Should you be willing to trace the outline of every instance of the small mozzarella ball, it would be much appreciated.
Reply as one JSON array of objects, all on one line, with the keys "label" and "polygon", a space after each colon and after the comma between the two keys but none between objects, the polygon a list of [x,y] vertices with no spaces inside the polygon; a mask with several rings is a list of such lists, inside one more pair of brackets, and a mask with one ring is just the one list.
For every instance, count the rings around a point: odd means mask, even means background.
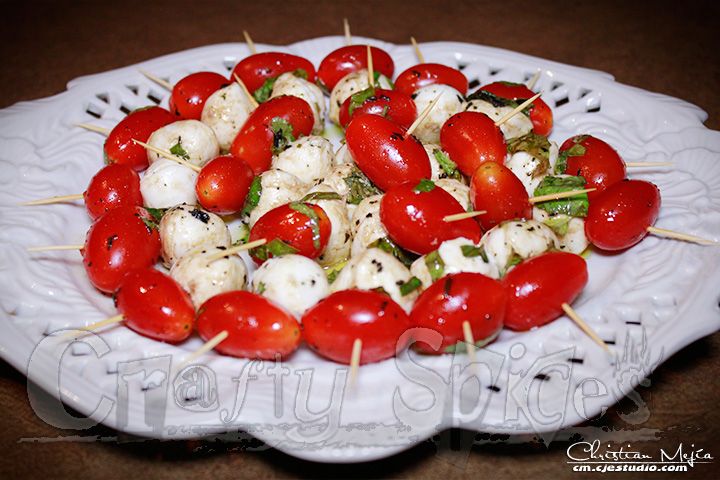
[{"label": "small mozzarella ball", "polygon": [[235,81],[229,85],[219,89],[208,97],[204,105],[201,117],[201,121],[212,129],[218,141],[219,146],[222,151],[228,151],[237,134],[254,108],[247,96]]},{"label": "small mozzarella ball", "polygon": [[471,208],[470,193],[470,187],[458,180],[446,178],[435,181],[436,185],[452,195],[460,204],[466,210]]},{"label": "small mozzarella ball", "polygon": [[290,202],[298,200],[302,197],[306,186],[302,181],[292,174],[276,169],[271,169],[262,173],[260,177],[261,193],[258,205],[250,212],[249,225],[251,228],[259,218],[272,209]]},{"label": "small mozzarella ball", "polygon": [[328,175],[332,169],[334,156],[331,141],[319,136],[306,136],[294,141],[289,144],[288,148],[272,158],[272,168],[284,171],[294,175],[306,184],[314,184]]},{"label": "small mozzarella ball", "polygon": [[[212,129],[200,121],[196,120],[181,120],[167,125],[156,130],[148,139],[147,143],[159,149],[169,152],[178,145],[186,152],[190,163],[201,167],[210,160],[218,156],[220,151],[220,147]],[[148,150],[147,154],[150,165],[162,157],[156,153]]]},{"label": "small mozzarella ball", "polygon": [[433,84],[419,89],[414,92],[413,97],[419,115],[438,95],[441,95],[438,101],[425,119],[418,126],[413,132],[414,136],[424,143],[432,143],[436,144],[440,142],[440,130],[444,123],[453,115],[462,110],[463,98],[460,92],[447,85],[437,84]]},{"label": "small mozzarella ball", "polygon": [[559,242],[553,230],[544,224],[535,220],[514,220],[504,222],[494,227],[485,233],[480,243],[484,249],[490,262],[494,263],[503,275],[509,267],[513,257],[518,256],[522,259],[530,258],[542,254],[549,250],[559,248]]},{"label": "small mozzarella ball", "polygon": [[361,254],[366,250],[368,246],[379,239],[387,237],[388,233],[381,221],[380,216],[380,205],[383,195],[373,195],[362,200],[353,213],[350,221],[353,234],[351,253],[353,257]]},{"label": "small mozzarella ball", "polygon": [[563,251],[576,254],[580,254],[588,248],[589,242],[585,234],[585,220],[582,218],[568,216],[563,214],[559,214],[551,216],[548,212],[537,207],[533,207],[533,218],[547,225],[547,222],[553,220],[562,222],[566,222],[566,232],[562,235],[556,230],[554,230],[559,242],[559,249]]},{"label": "small mozzarella ball", "polygon": [[[528,116],[521,112],[512,117],[500,126],[500,128],[506,140],[522,136],[532,131],[532,123]],[[472,100],[463,106],[465,111],[473,111],[483,113],[489,116],[492,120],[497,121],[513,110],[511,107],[496,107],[484,100]]]},{"label": "small mozzarella ball", "polygon": [[179,205],[167,211],[161,219],[159,229],[161,241],[163,262],[167,266],[171,266],[179,259],[191,251],[199,248],[224,247],[229,247],[231,243],[230,231],[219,216],[196,207],[187,205]]},{"label": "small mozzarella ball", "polygon": [[382,288],[389,294],[394,301],[408,311],[412,308],[413,301],[417,296],[417,290],[404,296],[400,293],[400,286],[411,278],[410,271],[398,260],[392,255],[377,248],[369,248],[359,255],[353,257],[340,272],[331,286],[331,291],[336,291],[355,288],[367,290]]},{"label": "small mozzarella ball", "polygon": [[[329,117],[333,123],[339,124],[339,115],[341,107],[344,101],[352,95],[363,90],[367,89],[370,85],[368,81],[368,72],[366,68],[350,73],[341,79],[332,90],[330,97],[329,112]],[[380,75],[377,86],[382,89],[391,89],[392,87],[387,77]]]},{"label": "small mozzarella ball", "polygon": [[344,179],[352,175],[356,168],[354,164],[341,164],[334,167],[326,177],[322,180],[321,184],[329,186],[333,190],[339,193],[341,196],[346,197],[350,192],[350,187]]},{"label": "small mozzarella ball", "polygon": [[247,268],[240,256],[232,255],[209,262],[209,257],[224,251],[216,246],[204,249],[196,249],[179,258],[171,268],[170,274],[190,295],[197,310],[207,299],[224,292],[243,289],[247,281]]},{"label": "small mozzarella ball", "polygon": [[[466,257],[462,250],[463,246],[477,247],[472,241],[466,238],[461,237],[442,242],[437,251],[444,265],[443,270],[443,276],[454,273],[465,272],[480,273],[492,278],[499,278],[499,273],[496,265],[488,260],[486,262],[481,255]],[[427,256],[423,255],[414,261],[410,268],[411,273],[422,281],[424,289],[429,287],[433,282],[429,271],[425,262]]]},{"label": "small mozzarella ball", "polygon": [[[440,152],[446,155],[449,160],[449,155],[443,151],[440,145],[434,144],[424,144],[423,146],[428,156],[429,161],[431,166],[431,180],[435,181],[441,179],[449,178],[446,172],[442,168],[439,163],[436,156],[436,152]],[[460,176],[459,175],[459,179],[464,180],[464,177]]]},{"label": "small mozzarella ball", "polygon": [[334,158],[334,166],[345,164],[353,164],[355,163],[353,158],[349,151],[346,143],[343,143],[338,149],[335,153]]},{"label": "small mozzarella ball", "polygon": [[292,72],[287,72],[278,76],[274,84],[270,98],[286,95],[298,97],[306,101],[310,106],[314,115],[314,123],[313,132],[317,134],[321,133],[324,129],[325,109],[325,102],[322,90],[316,85],[300,77],[295,76]]},{"label": "small mozzarella ball", "polygon": [[[331,233],[327,245],[322,253],[317,260],[320,265],[327,266],[334,265],[345,260],[350,256],[350,252],[352,241],[352,236],[347,205],[341,196],[339,199],[307,199],[308,203],[315,204],[321,207],[329,218],[331,225]],[[329,193],[339,195],[339,194],[326,185],[318,185],[310,190],[307,194],[314,193]]]},{"label": "small mozzarella ball", "polygon": [[329,294],[329,285],[323,269],[311,259],[300,255],[290,254],[268,259],[254,272],[252,280],[252,288],[253,292],[260,294],[289,311],[299,319],[306,310],[314,305]]},{"label": "small mozzarella ball", "polygon": [[525,187],[528,195],[532,197],[536,189],[544,177],[550,174],[557,160],[558,152],[558,148],[556,142],[550,142],[549,157],[548,162],[536,157],[527,152],[519,151],[513,154],[506,160],[505,165],[518,177]]},{"label": "small mozzarella ball", "polygon": [[159,159],[151,165],[144,173],[140,181],[140,188],[145,206],[149,208],[170,208],[182,204],[193,205],[197,203],[195,188],[198,174],[191,169],[174,161],[166,159]]}]

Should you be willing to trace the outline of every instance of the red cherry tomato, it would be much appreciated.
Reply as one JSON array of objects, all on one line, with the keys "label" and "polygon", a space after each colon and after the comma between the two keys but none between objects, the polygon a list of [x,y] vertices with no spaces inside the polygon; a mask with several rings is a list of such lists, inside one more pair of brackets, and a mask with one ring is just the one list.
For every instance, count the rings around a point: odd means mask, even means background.
[{"label": "red cherry tomato", "polygon": [[348,149],[357,165],[367,177],[381,189],[386,190],[392,187],[406,182],[417,183],[423,179],[431,177],[431,166],[426,152],[421,143],[412,135],[405,137],[405,130],[389,120],[377,115],[362,115],[355,118],[348,124],[346,132],[346,141]]},{"label": "red cherry tomato", "polygon": [[301,98],[292,96],[278,96],[265,102],[252,112],[235,138],[230,148],[230,153],[236,157],[242,159],[252,168],[254,173],[258,175],[267,170],[271,164],[273,150],[281,149],[286,138],[279,126],[278,122],[286,122],[292,129],[292,135],[294,139],[311,133],[314,123],[314,114],[309,104]]},{"label": "red cherry tomato", "polygon": [[343,290],[334,293],[317,304],[305,313],[302,320],[304,338],[309,346],[320,355],[336,362],[349,364],[354,342],[357,338],[362,341],[360,364],[376,362],[395,356],[397,350],[405,349],[406,344],[397,344],[400,337],[410,326],[410,321],[404,310],[387,295],[373,291],[355,290]]},{"label": "red cherry tomato", "polygon": [[123,206],[143,206],[143,200],[140,189],[140,179],[138,174],[129,166],[122,164],[112,164],[104,167],[95,174],[83,195],[86,208],[90,217],[94,220],[98,218],[108,211]]},{"label": "red cherry tomato", "polygon": [[87,234],[83,250],[84,264],[88,276],[92,284],[101,291],[111,293],[117,289],[125,275],[132,270],[145,268],[154,265],[160,256],[160,239],[154,217],[141,207],[124,206],[111,210],[99,218],[90,228]]},{"label": "red cherry tomato", "polygon": [[586,188],[596,188],[596,190],[588,193],[588,197],[591,202],[603,191],[612,185],[626,178],[626,170],[625,163],[614,149],[604,141],[589,135],[579,135],[570,138],[564,142],[560,148],[560,153],[564,153],[567,157],[567,164],[564,173],[575,176],[582,176],[586,181]]},{"label": "red cherry tomato", "polygon": [[400,73],[395,81],[395,90],[399,91],[408,95],[412,95],[417,90],[423,87],[435,84],[441,84],[451,86],[463,95],[466,95],[468,90],[468,80],[462,72],[454,68],[449,67],[445,65],[434,63],[417,64]]},{"label": "red cherry tomato", "polygon": [[439,350],[434,350],[422,342],[415,343],[413,347],[425,353],[436,354],[448,352],[454,352],[457,344],[464,341],[463,322],[469,322],[476,345],[482,346],[492,341],[502,328],[505,315],[507,300],[506,290],[498,281],[478,273],[463,272],[448,275],[438,280],[420,294],[410,315],[412,326],[434,329],[443,335],[443,340]]},{"label": "red cherry tomato", "polygon": [[503,164],[507,153],[507,148],[502,132],[487,115],[478,112],[465,111],[456,114],[449,118],[441,128],[440,137],[442,148],[458,166],[465,175],[471,176],[483,162],[492,161]]},{"label": "red cherry tomato", "polygon": [[[530,119],[533,125],[533,131],[539,135],[548,136],[552,130],[553,124],[553,116],[552,111],[548,105],[539,97],[532,104],[529,109]],[[481,87],[481,90],[487,91],[499,97],[511,100],[526,100],[537,94],[524,85],[508,82],[495,82]]]},{"label": "red cherry tomato", "polygon": [[229,336],[214,348],[222,354],[236,357],[269,360],[275,359],[277,354],[284,359],[297,349],[301,340],[300,326],[295,318],[260,295],[245,291],[230,291],[211,297],[199,308],[197,320],[197,329],[200,336],[207,342],[222,331],[227,331]]},{"label": "red cherry tomato", "polygon": [[376,89],[374,94],[368,98],[359,106],[353,109],[352,114],[350,112],[350,108],[353,102],[354,95],[347,98],[341,107],[339,118],[341,126],[346,127],[350,120],[362,114],[373,114],[383,116],[394,123],[407,129],[414,122],[417,117],[417,109],[415,103],[409,95],[393,90]]},{"label": "red cherry tomato", "polygon": [[195,318],[195,311],[189,295],[169,276],[153,268],[145,268],[130,272],[123,279],[117,291],[116,298],[116,305],[119,311],[124,317],[124,322],[128,327],[144,336],[157,340],[174,343],[183,341],[189,337],[192,332]]},{"label": "red cherry tomato", "polygon": [[472,218],[451,222],[444,222],[444,216],[466,212],[464,208],[452,195],[428,180],[424,180],[416,184],[407,183],[389,189],[381,199],[380,217],[391,239],[402,247],[418,254],[425,254],[437,249],[442,242],[453,238],[464,237],[476,243],[480,241],[481,233],[479,225]]},{"label": "red cherry tomato", "polygon": [[206,210],[221,215],[228,215],[242,210],[247,194],[254,177],[252,169],[242,160],[231,155],[223,155],[216,158],[204,165],[197,178],[195,190],[200,205]]},{"label": "red cherry tomato", "polygon": [[564,252],[550,252],[524,261],[509,271],[502,281],[509,295],[505,319],[505,326],[513,330],[523,331],[549,323],[563,314],[561,304],[566,303],[570,304],[580,293],[588,281],[588,274],[585,260],[578,255]]},{"label": "red cherry tomato", "polygon": [[503,165],[493,162],[482,163],[471,179],[470,196],[475,211],[487,211],[484,215],[476,217],[485,231],[504,221],[519,218],[532,219],[532,206],[525,188],[521,181],[515,176],[513,172]]},{"label": "red cherry tomato", "polygon": [[653,225],[657,219],[661,204],[661,197],[658,187],[650,182],[639,180],[624,180],[613,185],[608,188],[591,202],[585,222],[585,232],[589,241],[598,248],[612,251],[626,249],[640,242],[647,234],[647,228]]},{"label": "red cherry tomato", "polygon": [[148,166],[148,160],[145,148],[134,143],[133,139],[146,142],[154,131],[177,120],[175,116],[165,109],[158,107],[149,107],[136,110],[130,113],[112,129],[107,138],[104,145],[105,160],[108,165],[116,163],[126,165],[137,171],[145,170]]},{"label": "red cherry tomato", "polygon": [[264,52],[249,56],[238,63],[233,70],[230,79],[234,81],[234,75],[237,75],[243,82],[251,93],[260,88],[267,79],[276,77],[284,73],[302,69],[307,73],[307,80],[311,82],[315,82],[316,76],[316,71],[312,63],[305,58],[290,54],[277,52]]},{"label": "red cherry tomato", "polygon": [[267,259],[280,254],[295,253],[311,258],[317,258],[323,251],[327,245],[331,232],[331,223],[323,209],[317,205],[307,203],[295,202],[277,207],[261,216],[251,229],[249,241],[264,239],[268,240],[266,244],[251,251],[251,255],[259,264]]},{"label": "red cherry tomato", "polygon": [[174,87],[171,95],[169,99],[169,108],[179,119],[193,119],[200,120],[202,112],[205,102],[209,96],[219,89],[229,84],[228,79],[218,73],[205,71],[191,74],[178,81]]},{"label": "red cherry tomato", "polygon": [[[317,74],[318,78],[328,91],[332,90],[339,80],[351,73],[367,68],[367,45],[350,45],[335,50],[326,56],[319,65]],[[394,73],[394,62],[388,53],[381,49],[376,47],[371,47],[374,71],[379,72],[391,79]]]}]

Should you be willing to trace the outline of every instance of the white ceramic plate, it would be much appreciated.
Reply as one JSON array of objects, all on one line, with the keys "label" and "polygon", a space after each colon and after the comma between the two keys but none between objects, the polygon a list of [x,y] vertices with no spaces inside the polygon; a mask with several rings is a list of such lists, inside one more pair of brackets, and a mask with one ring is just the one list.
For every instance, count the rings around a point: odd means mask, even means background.
[{"label": "white ceramic plate", "polygon": [[[119,430],[162,438],[196,437],[219,432],[243,430],[294,456],[325,462],[352,462],[389,456],[451,426],[509,434],[539,434],[582,422],[619,400],[662,361],[689,343],[719,329],[720,249],[649,237],[632,249],[617,255],[592,254],[589,258],[590,283],[574,307],[610,345],[616,356],[610,359],[565,317],[527,334],[506,333],[479,354],[485,365],[476,369],[480,382],[468,381],[461,390],[449,382],[453,369],[466,363],[465,355],[422,358],[412,355],[362,367],[355,387],[343,391],[346,368],[323,360],[303,348],[286,363],[280,392],[266,365],[210,354],[201,359],[209,369],[196,374],[195,381],[161,372],[171,359],[175,365],[201,342],[196,338],[178,347],[157,343],[118,326],[101,333],[102,342],[90,336],[98,354],[86,343],[74,343],[60,362],[43,340],[50,331],[89,324],[114,313],[111,299],[96,292],[87,281],[77,252],[27,254],[26,246],[82,242],[89,222],[81,204],[20,208],[19,201],[81,191],[102,164],[102,136],[73,126],[82,121],[111,128],[129,110],[153,103],[152,97],[166,104],[168,94],[137,72],[142,68],[174,82],[192,71],[211,70],[225,74],[248,52],[243,44],[223,44],[191,50],[70,82],[66,92],[50,98],[15,105],[0,112],[0,241],[0,300],[4,325],[0,341],[2,356],[45,390],[77,410]],[[592,133],[610,142],[627,161],[672,161],[673,169],[633,169],[630,175],[654,181],[662,190],[663,208],[657,225],[714,239],[720,239],[720,134],[703,127],[704,111],[683,101],[618,84],[610,75],[502,50],[461,43],[438,42],[421,46],[427,60],[462,67],[468,78],[482,84],[497,80],[526,81],[539,68],[543,72],[538,84],[555,115],[554,140],[560,142],[575,133]],[[325,55],[342,44],[342,37],[325,37],[282,47],[258,45],[259,51],[278,50],[305,56],[317,65]],[[396,73],[416,62],[411,48],[367,39],[356,39],[386,48],[396,62]],[[341,402],[329,402],[334,388],[345,394]],[[222,411],[242,409],[234,419]],[[33,393],[34,406],[43,404]],[[131,373],[142,366],[144,373]]]}]

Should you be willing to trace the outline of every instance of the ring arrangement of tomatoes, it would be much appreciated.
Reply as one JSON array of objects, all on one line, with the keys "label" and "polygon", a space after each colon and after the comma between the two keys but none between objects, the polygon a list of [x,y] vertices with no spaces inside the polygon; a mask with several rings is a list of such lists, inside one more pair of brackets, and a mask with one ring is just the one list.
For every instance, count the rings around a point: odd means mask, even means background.
[{"label": "ring arrangement of tomatoes", "polygon": [[[393,77],[396,66],[388,53],[373,46],[374,80],[362,75],[368,65],[365,45],[352,45],[332,51],[316,66],[300,56],[275,52],[256,53],[240,61],[228,77],[210,71],[188,74],[173,87],[167,109],[155,106],[133,111],[110,132],[103,148],[107,165],[92,178],[83,198],[92,223],[81,251],[88,279],[99,291],[113,296],[128,328],[158,341],[182,342],[195,332],[206,341],[225,331],[226,336],[215,348],[220,354],[257,359],[288,358],[303,342],[323,358],[350,364],[358,339],[362,347],[359,364],[382,361],[409,346],[428,355],[464,349],[468,330],[478,346],[492,342],[503,328],[522,331],[540,327],[563,315],[562,305],[574,302],[588,281],[588,268],[580,253],[591,245],[607,252],[626,249],[640,242],[658,217],[661,201],[658,187],[644,180],[628,179],[623,159],[607,142],[589,134],[575,135],[557,147],[548,138],[553,126],[552,109],[540,98],[519,114],[512,126],[496,123],[502,114],[535,94],[526,85],[494,81],[468,96],[468,80],[460,70],[432,62],[408,67],[386,88],[382,82]],[[339,127],[345,130],[344,145],[334,154],[322,137],[312,135],[327,110],[319,85],[337,101]],[[437,95],[442,115],[428,115],[426,129],[408,130],[424,107],[423,98]],[[404,334],[415,327],[436,330],[443,340],[434,346]],[[592,192],[538,202],[533,197],[584,189]],[[248,242],[256,242],[245,258],[224,251]],[[164,158],[155,157],[134,141],[149,142],[167,153]],[[260,105],[237,95],[236,78],[240,79]],[[204,124],[215,110],[223,112],[223,123]],[[212,137],[231,134],[223,149]]]}]

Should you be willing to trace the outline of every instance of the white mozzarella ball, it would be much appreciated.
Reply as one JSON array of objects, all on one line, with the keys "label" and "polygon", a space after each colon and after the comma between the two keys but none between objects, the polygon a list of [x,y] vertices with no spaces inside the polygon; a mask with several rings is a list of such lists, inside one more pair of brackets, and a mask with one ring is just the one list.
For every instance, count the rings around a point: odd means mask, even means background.
[{"label": "white mozzarella ball", "polygon": [[470,187],[458,180],[447,178],[436,180],[435,184],[453,196],[454,199],[458,201],[463,208],[467,210],[471,207],[470,194]]},{"label": "white mozzarella ball", "polygon": [[310,106],[314,115],[314,123],[313,132],[317,134],[321,133],[324,129],[325,107],[325,100],[321,89],[316,85],[300,77],[295,76],[292,72],[287,72],[278,76],[274,84],[270,98],[286,95],[298,97],[306,101]]},{"label": "white mozzarella ball", "polygon": [[326,177],[322,180],[321,184],[326,185],[338,193],[345,198],[350,192],[350,187],[345,179],[351,176],[357,168],[354,164],[341,164],[334,167]]},{"label": "white mozzarella ball", "polygon": [[[443,276],[454,273],[465,272],[480,273],[493,278],[499,278],[499,273],[496,265],[488,260],[485,260],[481,254],[467,256],[463,251],[463,247],[478,247],[470,240],[463,237],[453,239],[442,242],[437,251],[437,252],[443,264]],[[425,255],[420,257],[411,265],[410,270],[412,274],[421,280],[423,284],[423,289],[429,287],[433,282],[426,263],[427,256]]]},{"label": "white mozzarella ball", "polygon": [[558,148],[556,142],[550,142],[549,157],[547,160],[539,158],[525,151],[519,151],[509,156],[505,164],[520,180],[524,185],[529,196],[533,196],[535,190],[543,179],[551,173],[558,156]]},{"label": "white mozzarella ball", "polygon": [[[363,90],[367,89],[370,85],[368,81],[368,73],[366,68],[350,73],[337,82],[330,95],[329,116],[333,123],[339,124],[339,115],[341,107],[344,101],[352,95]],[[388,78],[381,74],[377,82],[379,88],[388,89],[392,88]]]},{"label": "white mozzarella ball", "polygon": [[210,256],[218,254],[222,249],[215,247],[195,249],[182,257],[175,262],[170,271],[170,275],[189,293],[195,307],[199,308],[207,299],[224,292],[243,289],[247,281],[247,268],[240,256],[232,255],[209,262]]},{"label": "white mozzarella ball", "polygon": [[303,195],[306,186],[302,181],[292,174],[276,169],[271,169],[262,173],[260,177],[261,191],[259,202],[255,208],[250,213],[249,224],[251,228],[259,218],[269,211],[277,207],[300,199]]},{"label": "white mozzarella ball", "polygon": [[174,161],[165,159],[160,159],[155,162],[144,172],[140,181],[140,188],[145,206],[151,208],[170,208],[182,204],[193,205],[197,203],[195,188],[198,174],[193,170]]},{"label": "white mozzarella ball", "polygon": [[329,285],[325,274],[322,268],[312,260],[300,255],[290,254],[279,257],[274,257],[267,260],[254,272],[252,280],[252,288],[253,292],[260,294],[287,310],[300,319],[304,312],[329,294]]},{"label": "white mozzarella ball", "polygon": [[559,232],[557,227],[553,229],[557,236],[559,243],[559,249],[563,251],[576,254],[580,254],[586,250],[589,245],[589,242],[585,234],[585,219],[577,217],[572,217],[563,214],[551,215],[547,212],[537,207],[533,207],[533,218],[547,225],[551,222],[555,223],[559,227],[561,224],[564,228],[564,233]]},{"label": "white mozzarella ball", "polygon": [[201,121],[212,129],[217,139],[221,151],[228,151],[237,134],[254,108],[250,101],[236,81],[229,85],[219,89],[208,97],[202,110]]},{"label": "white mozzarella ball", "polygon": [[[512,117],[500,126],[500,128],[506,140],[522,136],[532,131],[532,123],[528,116],[521,112]],[[493,121],[497,121],[513,110],[511,107],[496,107],[487,101],[476,99],[464,104],[462,108],[466,111],[471,111],[483,113],[490,117]]]},{"label": "white mozzarella ball", "polygon": [[353,213],[351,220],[351,227],[353,235],[351,254],[353,257],[359,255],[366,250],[368,246],[379,239],[387,237],[388,233],[381,221],[380,216],[380,205],[383,194],[370,196],[362,200]]},{"label": "white mozzarella ball", "polygon": [[413,133],[416,137],[424,143],[432,143],[436,144],[440,142],[440,130],[444,123],[453,115],[462,110],[463,98],[461,94],[455,89],[447,85],[438,84],[434,84],[420,88],[414,92],[413,97],[419,115],[438,95],[441,95],[438,101],[428,115],[418,126]]},{"label": "white mozzarella ball", "polygon": [[[164,151],[171,152],[173,148],[177,149],[181,148],[187,156],[186,160],[193,164],[201,167],[210,160],[218,156],[220,151],[218,141],[212,129],[200,121],[196,120],[181,120],[162,127],[152,133],[146,143]],[[149,163],[151,164],[162,157],[156,153],[148,150],[147,154]]]},{"label": "white mozzarella ball", "polygon": [[369,248],[359,255],[353,256],[337,276],[335,280],[331,285],[331,291],[336,291],[355,288],[366,290],[381,288],[390,295],[392,299],[407,311],[411,309],[418,292],[416,290],[404,296],[400,291],[400,286],[411,278],[410,271],[398,260],[392,255],[377,248]]},{"label": "white mozzarella ball", "polygon": [[172,266],[177,260],[191,251],[198,248],[229,247],[231,242],[230,232],[224,222],[219,216],[196,207],[185,205],[179,205],[167,211],[161,219],[159,230],[161,240],[163,260],[166,266]]},{"label": "white mozzarella ball", "polygon": [[338,149],[335,153],[334,158],[334,166],[346,164],[355,164],[354,159],[350,153],[346,143],[343,143]]},{"label": "white mozzarella ball", "polygon": [[544,224],[535,220],[513,220],[504,222],[494,227],[485,233],[480,243],[484,249],[489,260],[495,264],[502,275],[510,268],[512,260],[530,258],[541,254],[553,249],[559,249],[559,241],[553,230]]},{"label": "white mozzarella ball", "polygon": [[294,175],[307,185],[314,184],[328,175],[332,169],[334,157],[330,141],[320,136],[307,136],[291,142],[287,148],[272,158],[272,168],[284,171]]},{"label": "white mozzarella ball", "polygon": [[[317,260],[320,265],[327,266],[334,265],[347,259],[350,255],[350,250],[352,242],[352,236],[348,211],[346,202],[339,194],[326,185],[318,185],[310,190],[308,194],[317,194],[318,198],[308,198],[307,202],[313,204],[320,206],[329,218],[331,225],[331,233],[327,245]],[[337,196],[337,199],[328,198],[323,199],[321,194],[328,194]]]}]

